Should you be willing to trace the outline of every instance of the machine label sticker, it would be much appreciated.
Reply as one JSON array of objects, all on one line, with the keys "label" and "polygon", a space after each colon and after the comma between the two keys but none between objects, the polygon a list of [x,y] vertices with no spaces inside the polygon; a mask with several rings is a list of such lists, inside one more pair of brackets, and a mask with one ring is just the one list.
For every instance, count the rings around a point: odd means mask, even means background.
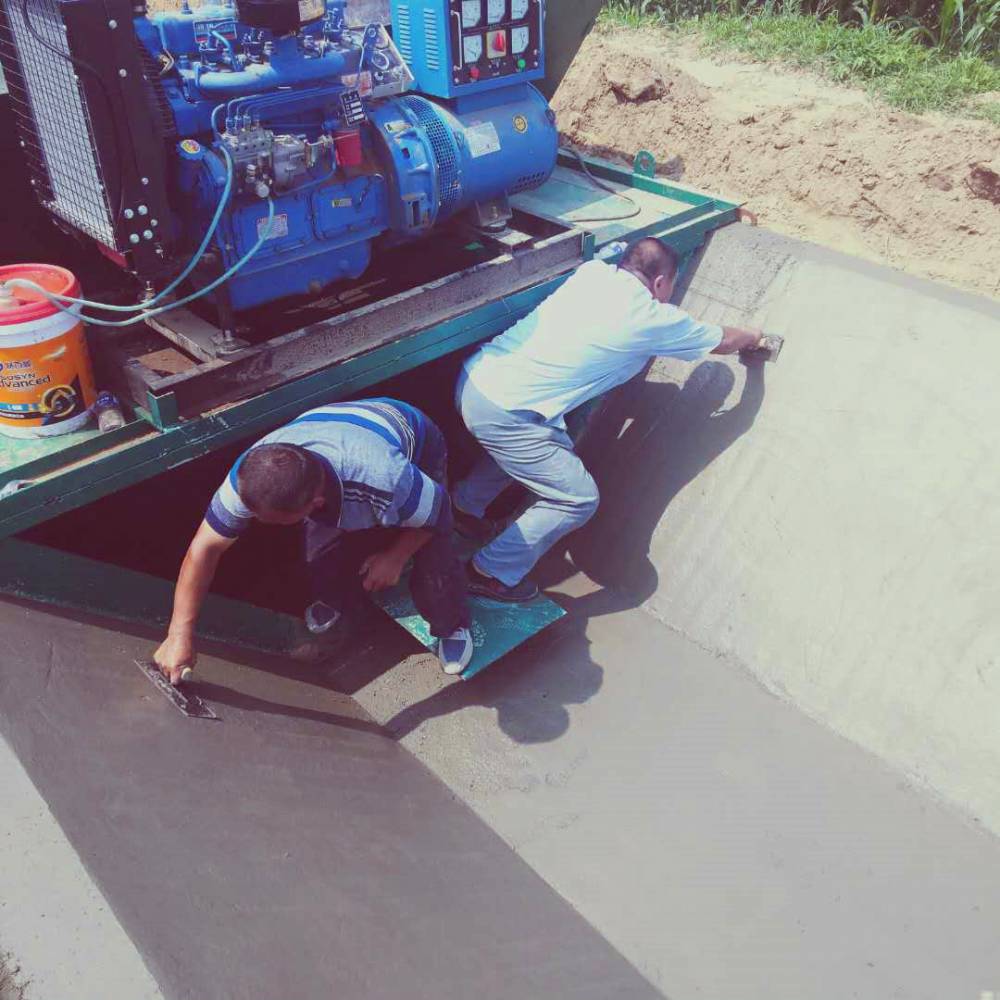
[{"label": "machine label sticker", "polygon": [[[289,231],[288,224],[288,217],[287,213],[283,213],[274,215],[272,227],[268,236],[268,241],[287,236]],[[262,216],[257,223],[257,228],[258,240],[264,233],[268,223],[268,216]]]},{"label": "machine label sticker", "polygon": [[513,123],[515,130],[519,133],[525,133],[528,131],[529,125],[527,118],[523,115],[518,115],[514,116]]},{"label": "machine label sticker", "polygon": [[195,21],[193,28],[196,44],[207,44],[215,32],[230,41],[236,41],[238,37],[237,32],[236,22],[231,19],[219,21]]},{"label": "machine label sticker", "polygon": [[385,123],[385,128],[386,132],[393,135],[407,131],[411,127],[408,122],[400,120]]},{"label": "machine label sticker", "polygon": [[299,0],[299,16],[301,21],[316,19],[323,17],[326,11],[326,5],[324,0]]},{"label": "machine label sticker", "polygon": [[337,208],[349,208],[353,206],[353,199],[349,198],[339,198],[331,200],[332,207]]},{"label": "machine label sticker", "polygon": [[502,149],[497,127],[491,121],[465,128],[465,134],[471,156],[477,158],[498,152]]}]

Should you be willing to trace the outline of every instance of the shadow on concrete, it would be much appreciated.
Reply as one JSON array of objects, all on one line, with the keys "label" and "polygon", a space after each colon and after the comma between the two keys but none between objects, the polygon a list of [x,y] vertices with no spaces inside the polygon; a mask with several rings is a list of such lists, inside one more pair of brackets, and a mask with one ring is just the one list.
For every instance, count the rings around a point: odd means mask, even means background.
[{"label": "shadow on concrete", "polygon": [[587,527],[568,540],[562,559],[546,561],[539,580],[545,588],[555,586],[579,570],[615,594],[602,599],[613,609],[638,606],[654,594],[659,584],[659,572],[649,557],[652,538],[668,513],[672,500],[752,427],[763,402],[765,390],[764,365],[747,363],[745,384],[739,401],[729,409],[720,410],[733,389],[735,377],[730,366],[718,361],[705,361],[694,369],[683,386],[646,380],[614,400],[597,432],[588,439],[585,455],[599,485],[603,502],[597,515]]},{"label": "shadow on concrete", "polygon": [[471,707],[486,707],[495,710],[499,728],[515,742],[527,745],[553,742],[566,733],[570,724],[569,706],[584,704],[599,691],[603,683],[604,670],[590,657],[584,619],[567,617],[529,641],[470,682],[449,685],[423,701],[410,705],[386,722],[385,728],[395,739],[402,739],[429,720]]},{"label": "shadow on concrete", "polygon": [[[306,708],[252,696],[227,686],[198,680],[192,687],[193,692],[217,709],[221,706],[228,706],[245,713],[273,715],[316,722],[340,728],[349,729],[382,737],[390,736],[382,726],[364,719]],[[220,717],[224,716],[224,711],[219,711]]]},{"label": "shadow on concrete", "polygon": [[517,743],[534,744],[557,741],[571,724],[568,706],[582,704],[597,694],[603,682],[604,669],[591,658],[587,629],[589,620],[637,607],[655,592],[660,577],[649,556],[652,538],[675,497],[751,427],[764,401],[764,365],[747,364],[745,385],[738,403],[722,411],[736,380],[730,365],[708,360],[694,369],[683,386],[646,380],[631,385],[611,401],[581,449],[601,488],[602,508],[592,523],[544,560],[535,575],[546,589],[564,583],[581,570],[602,588],[582,596],[558,595],[568,615],[470,684],[448,686],[423,701],[407,707],[386,723],[386,730],[401,739],[428,720],[477,705],[495,709],[499,727]]}]

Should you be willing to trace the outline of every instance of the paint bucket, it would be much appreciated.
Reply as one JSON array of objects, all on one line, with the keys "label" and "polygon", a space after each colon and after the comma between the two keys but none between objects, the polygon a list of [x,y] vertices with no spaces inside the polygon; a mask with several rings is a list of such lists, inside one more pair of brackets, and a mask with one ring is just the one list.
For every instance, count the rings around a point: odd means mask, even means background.
[{"label": "paint bucket", "polygon": [[38,437],[68,433],[82,428],[90,418],[89,409],[96,397],[94,380],[82,322],[76,306],[72,313],[63,313],[38,293],[22,287],[3,288],[4,283],[14,278],[32,281],[54,294],[80,297],[80,284],[72,273],[60,267],[40,264],[0,266],[0,433],[14,437]]}]

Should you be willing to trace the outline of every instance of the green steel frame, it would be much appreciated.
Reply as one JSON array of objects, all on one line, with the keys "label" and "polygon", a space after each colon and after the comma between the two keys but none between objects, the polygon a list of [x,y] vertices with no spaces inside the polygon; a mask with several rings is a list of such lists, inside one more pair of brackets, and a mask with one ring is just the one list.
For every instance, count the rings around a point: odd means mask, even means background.
[{"label": "green steel frame", "polygon": [[[86,436],[63,450],[16,464],[14,447],[0,443],[0,489],[13,480],[36,480],[0,502],[0,540],[249,436],[264,433],[311,406],[354,395],[375,384],[492,337],[529,312],[567,278],[563,275],[523,291],[498,299],[471,312],[253,398],[191,420],[179,421],[171,395],[151,398],[151,411],[112,435]],[[587,159],[590,171],[605,180],[685,205],[683,209],[628,232],[627,239],[658,234],[685,255],[700,247],[709,232],[738,219],[738,204],[661,180],[635,174],[629,169],[605,161]],[[590,251],[620,237],[606,237],[598,229]],[[14,553],[0,541],[0,565],[6,566]],[[577,168],[571,157],[562,157],[562,166]],[[41,559],[49,550],[31,548]],[[26,559],[21,549],[19,565]]]}]

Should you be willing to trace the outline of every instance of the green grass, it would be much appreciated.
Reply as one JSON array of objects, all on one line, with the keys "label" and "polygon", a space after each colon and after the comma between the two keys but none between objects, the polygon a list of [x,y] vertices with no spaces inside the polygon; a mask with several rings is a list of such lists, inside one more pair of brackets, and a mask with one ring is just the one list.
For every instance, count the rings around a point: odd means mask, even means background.
[{"label": "green grass", "polygon": [[610,3],[603,13],[602,24],[611,27],[645,27],[668,26],[679,31],[696,31],[709,47],[733,49],[759,61],[781,61],[813,70],[837,82],[859,86],[879,96],[893,106],[916,113],[931,111],[960,112],[987,119],[1000,126],[1000,104],[973,105],[969,100],[978,94],[1000,90],[1000,65],[972,55],[946,55],[919,42],[914,31],[904,31],[890,23],[843,24],[832,17],[821,18],[799,13],[761,13],[746,15],[711,13],[676,20],[649,4],[645,10],[632,3]]}]

